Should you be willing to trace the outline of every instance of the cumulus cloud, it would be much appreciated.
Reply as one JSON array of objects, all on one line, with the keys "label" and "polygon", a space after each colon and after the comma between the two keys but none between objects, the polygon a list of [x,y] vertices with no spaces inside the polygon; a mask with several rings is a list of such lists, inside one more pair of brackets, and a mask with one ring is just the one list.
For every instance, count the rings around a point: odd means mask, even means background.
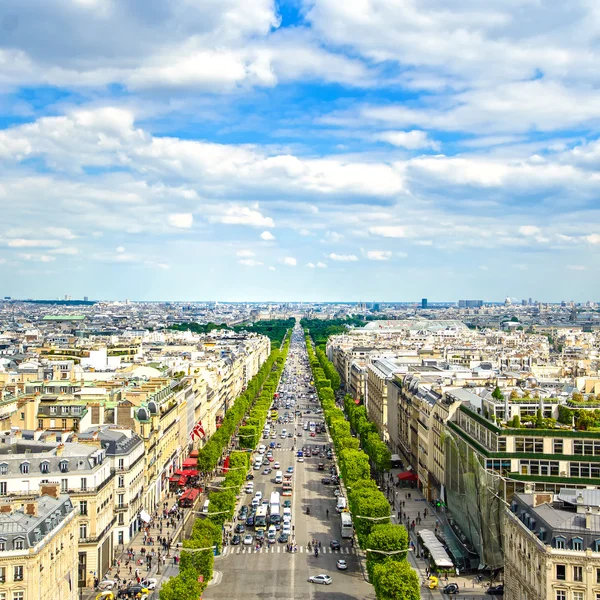
[{"label": "cumulus cloud", "polygon": [[268,231],[264,231],[260,234],[260,238],[265,241],[271,241],[275,240],[275,236],[270,232]]},{"label": "cumulus cloud", "polygon": [[331,260],[341,262],[354,262],[358,261],[358,257],[356,255],[350,254],[344,254],[330,253],[328,256]]},{"label": "cumulus cloud", "polygon": [[369,260],[378,261],[385,261],[389,260],[392,256],[392,251],[375,250],[371,250],[367,251],[366,255]]},{"label": "cumulus cloud", "polygon": [[240,258],[250,258],[255,256],[255,252],[248,250],[241,250],[236,252],[236,256]]},{"label": "cumulus cloud", "polygon": [[208,217],[210,222],[231,225],[241,225],[253,227],[274,227],[274,222],[272,218],[263,216],[258,210],[252,209],[248,207],[238,206],[234,206],[226,209],[222,215]]},{"label": "cumulus cloud", "polygon": [[248,259],[244,259],[238,260],[239,264],[250,267],[256,267],[261,266],[264,264],[261,262],[251,258],[246,258]]},{"label": "cumulus cloud", "polygon": [[600,234],[590,234],[585,237],[586,241],[591,244],[595,245],[600,244]]},{"label": "cumulus cloud", "polygon": [[61,242],[57,240],[49,240],[27,239],[12,239],[7,242],[8,246],[12,248],[52,248],[60,246]]},{"label": "cumulus cloud", "polygon": [[192,227],[193,223],[193,215],[190,213],[177,213],[168,215],[168,222],[172,227],[184,229],[188,229]]},{"label": "cumulus cloud", "polygon": [[407,232],[405,227],[401,226],[373,226],[368,229],[368,231],[371,235],[389,238],[402,238],[407,237]]},{"label": "cumulus cloud", "polygon": [[316,265],[317,268],[327,268],[327,264],[323,262],[317,262]]},{"label": "cumulus cloud", "polygon": [[306,264],[306,267],[312,269],[316,268],[315,267],[315,264],[310,262]]},{"label": "cumulus cloud", "polygon": [[536,226],[526,225],[524,226],[519,227],[519,233],[526,236],[530,236],[539,235],[541,232],[540,228]]},{"label": "cumulus cloud", "polygon": [[296,266],[297,264],[297,259],[293,257],[288,256],[280,259],[279,260],[280,263],[287,266]]},{"label": "cumulus cloud", "polygon": [[374,136],[376,140],[384,141],[395,146],[405,148],[410,150],[421,149],[430,149],[439,150],[440,146],[439,142],[429,139],[427,132],[417,130],[410,131],[386,131],[378,133]]}]

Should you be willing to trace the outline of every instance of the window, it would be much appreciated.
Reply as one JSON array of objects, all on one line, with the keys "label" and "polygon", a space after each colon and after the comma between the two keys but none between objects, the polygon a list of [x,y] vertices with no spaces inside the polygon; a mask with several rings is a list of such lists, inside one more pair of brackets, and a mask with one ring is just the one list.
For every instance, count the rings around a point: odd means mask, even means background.
[{"label": "window", "polygon": [[25,592],[23,591],[14,591],[12,596],[12,600],[24,600],[24,596]]},{"label": "window", "polygon": [[[5,583],[6,581],[6,568],[4,567],[0,567],[0,583]],[[1,596],[0,599],[1,600]]]},{"label": "window", "polygon": [[565,565],[557,564],[556,567],[556,579],[561,581],[565,581],[566,579],[566,567]]},{"label": "window", "polygon": [[583,567],[581,566],[573,566],[573,580],[577,582],[583,582]]},{"label": "window", "polygon": [[5,481],[1,482],[0,483],[0,496],[6,496],[7,494],[7,482]]},{"label": "window", "polygon": [[118,494],[118,508],[123,508],[124,506],[124,494]]},{"label": "window", "polygon": [[524,438],[517,437],[515,440],[515,451],[523,453],[523,452],[530,453],[543,453],[543,438]]},{"label": "window", "polygon": [[23,566],[18,565],[20,566],[14,566],[13,569],[13,577],[14,581],[22,581],[23,579]]},{"label": "window", "polygon": [[596,571],[596,583],[600,584],[600,568],[597,568]]},{"label": "window", "polygon": [[49,462],[42,462],[40,465],[40,469],[41,473],[46,474],[48,474],[50,469],[50,467]]},{"label": "window", "polygon": [[583,549],[583,539],[578,537],[572,539],[572,548],[573,550],[582,551]]},{"label": "window", "polygon": [[125,477],[121,475],[121,476],[118,477],[118,487],[121,488],[125,487]]},{"label": "window", "polygon": [[20,466],[20,472],[23,474],[28,474],[29,472],[29,463],[25,462],[22,462]]},{"label": "window", "polygon": [[23,550],[24,548],[24,540],[21,538],[16,538],[13,543],[15,551],[16,550]]},{"label": "window", "polygon": [[567,600],[566,591],[562,590],[557,590],[556,595],[556,600]]},{"label": "window", "polygon": [[38,419],[38,427],[39,429],[43,429],[44,427],[44,423],[43,419]]},{"label": "window", "polygon": [[50,408],[50,414],[56,414],[57,412],[57,407],[53,406],[51,407]]},{"label": "window", "polygon": [[558,549],[565,549],[566,545],[566,539],[563,537],[559,536],[555,538],[555,548]]},{"label": "window", "polygon": [[61,479],[61,492],[63,493],[68,491],[68,479]]},{"label": "window", "polygon": [[0,465],[0,474],[5,475],[8,473],[8,464],[4,463],[3,463],[1,464]]},{"label": "window", "polygon": [[79,527],[79,535],[80,539],[88,538],[87,537],[87,525],[86,523],[82,523]]},{"label": "window", "polygon": [[124,516],[125,516],[123,512],[119,512],[121,513],[118,513],[118,525],[122,526],[122,525],[126,524],[124,522]]},{"label": "window", "polygon": [[60,471],[64,473],[67,472],[68,472],[69,468],[68,469],[69,464],[68,461],[64,460],[59,463],[59,465]]},{"label": "window", "polygon": [[572,596],[572,600],[584,600],[584,592],[578,591],[574,591]]},{"label": "window", "polygon": [[499,437],[497,443],[499,452],[506,452],[506,438],[504,437]]},{"label": "window", "polygon": [[553,453],[556,454],[563,454],[563,440],[561,439],[554,439],[553,442]]},{"label": "window", "polygon": [[125,469],[124,468],[124,459],[119,459],[118,462],[118,468],[121,470]]},{"label": "window", "polygon": [[81,478],[81,482],[80,480],[81,485],[81,489],[82,491],[86,491],[87,489],[87,478]]},{"label": "window", "polygon": [[571,462],[570,465],[570,477],[592,478],[596,478],[600,477],[600,464],[596,463]]},{"label": "window", "polygon": [[80,501],[79,505],[80,511],[80,515],[88,516],[88,502],[86,501]]},{"label": "window", "polygon": [[4,540],[0,540],[0,551],[5,551],[6,549],[6,541]]},{"label": "window", "polygon": [[64,430],[68,428],[68,420],[66,419],[62,419],[62,429]]}]

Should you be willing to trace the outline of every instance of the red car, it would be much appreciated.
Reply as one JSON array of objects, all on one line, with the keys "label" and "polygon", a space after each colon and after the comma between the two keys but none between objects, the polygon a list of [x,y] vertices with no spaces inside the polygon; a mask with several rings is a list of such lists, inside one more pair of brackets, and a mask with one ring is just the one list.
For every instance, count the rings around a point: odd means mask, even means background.
[{"label": "red car", "polygon": [[268,459],[269,462],[273,462],[274,460],[275,459],[271,456],[269,456]]},{"label": "red car", "polygon": [[310,435],[312,437],[316,437],[316,433],[315,432],[311,432]]}]

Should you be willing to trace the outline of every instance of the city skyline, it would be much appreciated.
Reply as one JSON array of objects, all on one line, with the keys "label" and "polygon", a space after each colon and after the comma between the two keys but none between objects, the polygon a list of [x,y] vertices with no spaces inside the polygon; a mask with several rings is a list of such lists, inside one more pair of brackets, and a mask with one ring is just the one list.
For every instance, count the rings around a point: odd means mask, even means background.
[{"label": "city skyline", "polygon": [[520,293],[550,301],[595,299],[598,287],[592,275],[600,248],[596,125],[599,115],[595,10],[585,1],[549,6],[523,2],[460,3],[449,12],[445,3],[433,0],[422,6],[412,2],[306,0],[206,3],[75,0],[50,7],[40,0],[10,1],[2,5],[0,165],[4,231],[0,235],[0,270],[5,294],[17,297],[71,297],[189,300],[208,296],[229,301],[320,301],[413,298],[520,298]]}]

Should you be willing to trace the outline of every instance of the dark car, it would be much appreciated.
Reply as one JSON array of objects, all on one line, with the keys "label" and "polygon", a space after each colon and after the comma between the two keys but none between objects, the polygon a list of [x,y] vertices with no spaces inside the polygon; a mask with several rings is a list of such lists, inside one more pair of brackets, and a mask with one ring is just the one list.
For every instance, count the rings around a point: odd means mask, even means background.
[{"label": "dark car", "polygon": [[500,585],[493,586],[488,588],[486,592],[488,594],[492,595],[503,596],[504,594],[504,584],[498,584]]},{"label": "dark car", "polygon": [[331,540],[330,544],[330,548],[333,550],[339,550],[341,547],[341,545],[339,541],[337,540]]},{"label": "dark car", "polygon": [[289,535],[286,533],[281,533],[278,538],[278,542],[281,543],[288,543],[289,539]]},{"label": "dark car", "polygon": [[254,475],[253,474],[249,474],[246,476],[246,480],[249,481],[254,479]]},{"label": "dark car", "polygon": [[246,526],[250,527],[254,525],[254,515],[249,515],[246,519]]},{"label": "dark car", "polygon": [[236,533],[240,534],[245,532],[245,527],[242,523],[238,523],[235,527],[235,533]]},{"label": "dark car", "polygon": [[240,535],[237,535],[237,534],[233,536],[231,542],[232,545],[238,545],[241,543],[241,539]]},{"label": "dark car", "polygon": [[320,481],[325,485],[329,485],[331,483],[331,479],[329,477],[325,477]]},{"label": "dark car", "polygon": [[325,467],[324,463],[319,463],[318,466],[318,470],[322,471],[326,468]]},{"label": "dark car", "polygon": [[451,584],[447,584],[442,590],[442,593],[446,594],[451,595],[459,594],[459,585],[456,583],[449,583]]},{"label": "dark car", "polygon": [[265,536],[265,531],[264,530],[260,530],[255,533],[255,538],[258,542],[260,540],[264,540]]},{"label": "dark car", "polygon": [[133,598],[137,596],[137,594],[142,594],[142,590],[146,589],[141,586],[136,584],[129,587],[120,591],[119,594],[122,598],[126,598],[131,597]]}]

